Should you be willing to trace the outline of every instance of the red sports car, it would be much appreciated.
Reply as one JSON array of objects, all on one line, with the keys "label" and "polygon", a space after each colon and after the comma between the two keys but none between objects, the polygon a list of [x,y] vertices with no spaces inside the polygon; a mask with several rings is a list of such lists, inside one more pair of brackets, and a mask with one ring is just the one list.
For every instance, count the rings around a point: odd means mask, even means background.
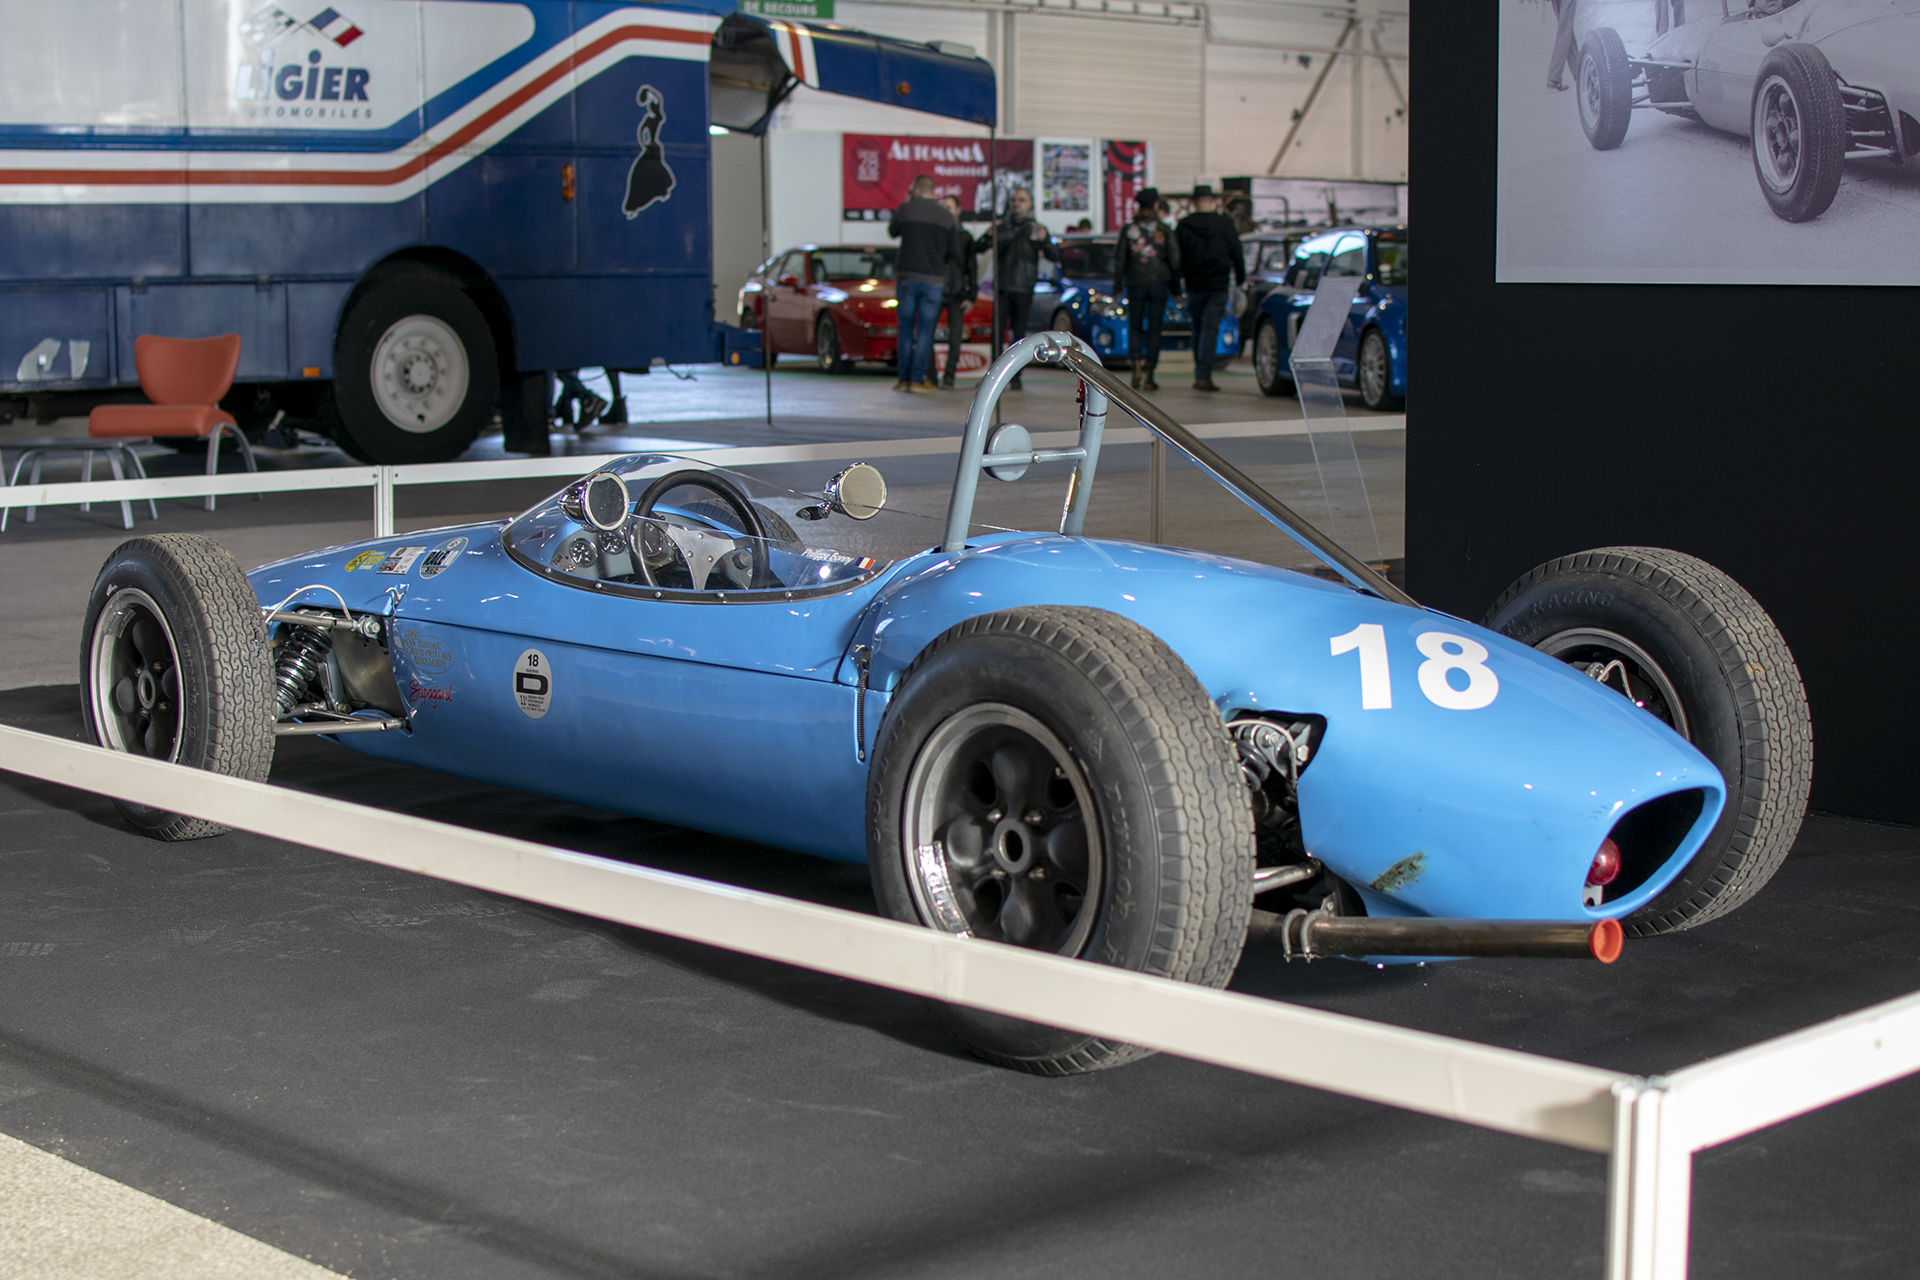
[{"label": "red sports car", "polygon": [[[855,245],[822,246],[802,245],[772,258],[747,279],[740,292],[738,305],[741,327],[761,329],[767,349],[775,361],[782,354],[806,354],[828,372],[849,372],[856,361],[896,362],[898,328],[894,287],[895,246]],[[981,295],[967,311],[965,343],[986,343],[991,339],[991,301]],[[943,323],[936,329],[934,371],[940,373],[946,359],[947,326]],[[984,353],[963,351],[960,372],[985,365]]]}]

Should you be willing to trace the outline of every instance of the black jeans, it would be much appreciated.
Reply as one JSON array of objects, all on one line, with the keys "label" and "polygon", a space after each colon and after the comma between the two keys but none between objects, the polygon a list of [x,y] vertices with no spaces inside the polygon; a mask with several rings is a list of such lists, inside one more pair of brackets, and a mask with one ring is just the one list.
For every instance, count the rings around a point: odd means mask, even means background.
[{"label": "black jeans", "polygon": [[1129,355],[1143,361],[1145,370],[1151,372],[1155,368],[1160,350],[1165,314],[1170,295],[1170,289],[1164,284],[1142,288],[1127,287],[1127,300],[1129,331]]},{"label": "black jeans", "polygon": [[1224,290],[1198,291],[1189,289],[1187,296],[1187,307],[1192,326],[1192,337],[1196,383],[1210,381],[1219,338],[1219,332],[1228,301],[1228,292]]},{"label": "black jeans", "polygon": [[999,292],[998,297],[1000,322],[1003,327],[1004,345],[1009,345],[1026,337],[1033,298],[1031,289],[1014,292]]},{"label": "black jeans", "polygon": [[966,313],[974,299],[974,295],[959,295],[943,294],[942,307],[948,334],[948,350],[947,361],[941,376],[945,380],[950,380],[957,374],[963,344],[966,337]]}]

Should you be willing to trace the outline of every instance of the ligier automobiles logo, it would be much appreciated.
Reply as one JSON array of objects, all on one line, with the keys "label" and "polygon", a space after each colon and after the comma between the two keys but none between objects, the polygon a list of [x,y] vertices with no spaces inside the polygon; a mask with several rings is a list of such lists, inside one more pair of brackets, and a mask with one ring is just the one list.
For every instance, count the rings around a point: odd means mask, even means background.
[{"label": "ligier automobiles logo", "polygon": [[[367,33],[337,9],[325,8],[303,22],[277,6],[267,5],[242,22],[237,30],[254,50],[253,59],[236,67],[233,96],[242,103],[263,103],[243,109],[248,119],[299,120],[371,120],[371,69],[333,60]],[[288,40],[304,33],[306,40]],[[302,57],[299,45],[309,45]]]}]

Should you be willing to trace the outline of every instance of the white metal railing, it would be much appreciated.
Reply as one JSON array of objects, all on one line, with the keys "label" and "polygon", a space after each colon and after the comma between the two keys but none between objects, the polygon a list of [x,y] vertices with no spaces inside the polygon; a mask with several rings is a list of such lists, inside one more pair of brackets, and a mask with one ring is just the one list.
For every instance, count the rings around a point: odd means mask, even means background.
[{"label": "white metal railing", "polygon": [[[402,486],[580,475],[620,455],[603,454],[394,466],[355,465],[309,470],[0,486],[0,509],[104,502],[334,489],[373,489],[374,537],[394,535],[394,491]],[[886,440],[666,451],[729,468],[795,463],[956,454],[961,444],[957,435]],[[1280,420],[1214,424],[1192,428],[1203,439],[1307,434],[1307,422]],[[1108,445],[1148,443],[1151,434],[1142,428],[1118,428],[1105,433]],[[1069,444],[1078,438],[1076,432],[1046,432],[1033,435],[1040,448]],[[1365,419],[1365,429],[1399,429],[1406,424],[1402,414]]]},{"label": "white metal railing", "polygon": [[114,752],[0,725],[0,770],[151,805],[322,850],[860,981],[1152,1047],[1192,1059],[1609,1155],[1608,1280],[1682,1280],[1686,1272],[1692,1153],[1920,1070],[1920,994],[1915,994],[1652,1079],[958,937],[935,931]]}]

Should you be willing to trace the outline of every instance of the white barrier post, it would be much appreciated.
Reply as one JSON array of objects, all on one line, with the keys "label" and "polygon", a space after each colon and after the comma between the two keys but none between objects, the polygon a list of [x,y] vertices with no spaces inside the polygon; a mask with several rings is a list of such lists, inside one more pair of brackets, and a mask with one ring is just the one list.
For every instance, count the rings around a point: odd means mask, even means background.
[{"label": "white barrier post", "polygon": [[395,467],[381,466],[376,469],[374,488],[374,537],[379,538],[394,536],[395,528],[394,505],[394,483]]},{"label": "white barrier post", "polygon": [[1685,1280],[1688,1260],[1692,1149],[1686,1141],[1682,1107],[1665,1079],[1633,1080],[1617,1083],[1614,1139],[1610,1157],[1606,1280]]}]

